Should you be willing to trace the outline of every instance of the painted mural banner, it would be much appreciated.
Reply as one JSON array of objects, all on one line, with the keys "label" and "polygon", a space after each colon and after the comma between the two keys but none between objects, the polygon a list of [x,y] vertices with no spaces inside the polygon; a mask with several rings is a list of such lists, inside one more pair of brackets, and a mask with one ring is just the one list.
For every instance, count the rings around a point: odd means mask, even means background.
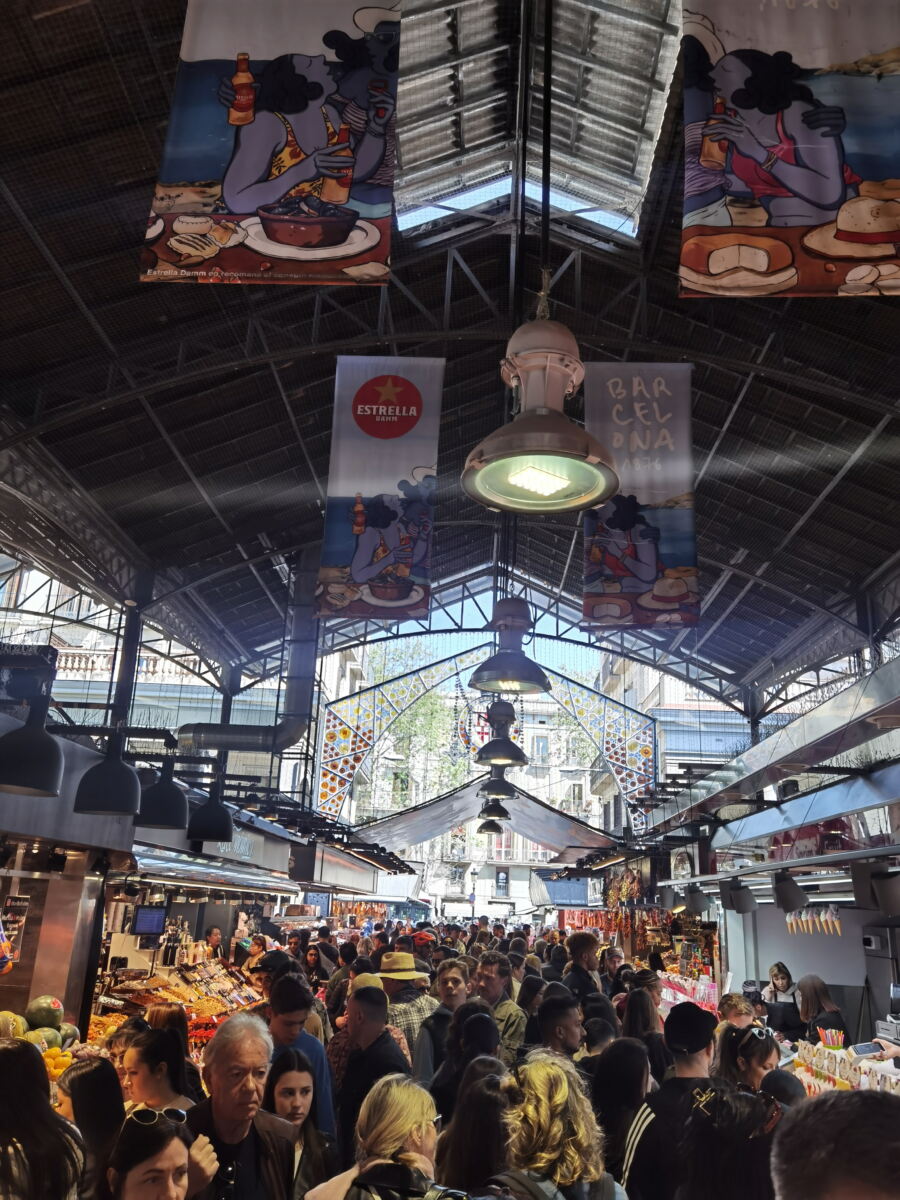
[{"label": "painted mural banner", "polygon": [[401,4],[368,5],[351,0],[189,0],[168,130],[142,252],[141,280],[235,284],[380,285],[388,281],[396,137],[395,119]]},{"label": "painted mural banner", "polygon": [[585,363],[585,425],[611,451],[620,482],[619,492],[603,504],[584,513],[584,559],[583,626],[612,627],[695,624],[700,613],[694,523],[691,424],[691,364]]},{"label": "painted mural banner", "polygon": [[900,4],[895,0],[689,0],[683,14],[685,167],[683,229],[680,266],[681,296],[870,296],[900,294]]},{"label": "painted mural banner", "polygon": [[319,578],[317,612],[321,617],[363,617],[392,621],[427,615],[430,601],[430,561],[444,359],[342,356],[337,359],[335,398],[327,504]]}]

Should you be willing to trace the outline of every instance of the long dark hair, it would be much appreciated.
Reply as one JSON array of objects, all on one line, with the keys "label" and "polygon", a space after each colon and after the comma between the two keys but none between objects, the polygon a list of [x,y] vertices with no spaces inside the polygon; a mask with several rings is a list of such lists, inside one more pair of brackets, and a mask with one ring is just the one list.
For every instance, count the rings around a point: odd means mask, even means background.
[{"label": "long dark hair", "polygon": [[121,1089],[116,1071],[108,1059],[96,1057],[76,1062],[63,1073],[57,1082],[58,1089],[70,1097],[74,1116],[74,1122],[81,1135],[85,1148],[97,1164],[104,1165],[126,1116]]},{"label": "long dark hair", "polygon": [[145,1012],[145,1018],[149,1026],[153,1029],[169,1029],[177,1033],[181,1041],[184,1058],[190,1057],[188,1023],[185,1009],[183,1005],[177,1002],[161,1002],[148,1006]]},{"label": "long dark hair", "polygon": [[809,1022],[823,1012],[836,1013],[840,1011],[836,1003],[832,1000],[826,984],[820,977],[810,974],[802,977],[797,983],[797,989],[800,994],[800,1002],[799,1009],[801,1019],[805,1022]]},{"label": "long dark hair", "polygon": [[730,1200],[766,1200],[773,1195],[769,1165],[772,1136],[765,1131],[772,1109],[772,1103],[755,1094],[723,1088],[694,1108],[684,1130],[679,1160],[684,1170],[684,1179],[678,1194],[679,1200],[707,1200],[712,1196],[728,1196]]},{"label": "long dark hair", "polygon": [[623,1037],[614,1041],[593,1060],[594,1067],[591,1088],[591,1099],[596,1117],[607,1138],[607,1159],[614,1163],[624,1155],[624,1144],[633,1116],[644,1101],[649,1071],[649,1061],[646,1047],[643,1042],[631,1037]]},{"label": "long dark hair", "polygon": [[74,1128],[50,1107],[49,1080],[44,1062],[36,1046],[20,1039],[0,1039],[0,1136],[0,1195],[15,1197],[19,1200],[57,1200],[68,1195],[78,1182],[83,1165],[78,1135]]},{"label": "long dark hair", "polygon": [[303,1155],[305,1159],[309,1158],[311,1170],[304,1173],[307,1178],[323,1181],[327,1177],[326,1150],[324,1139],[318,1128],[317,1103],[318,1099],[313,1066],[306,1055],[296,1049],[288,1048],[282,1050],[274,1059],[270,1068],[261,1105],[262,1109],[276,1115],[275,1095],[277,1084],[284,1075],[291,1072],[307,1073],[313,1081],[313,1096],[309,1111],[302,1127]]},{"label": "long dark hair", "polygon": [[439,1143],[436,1164],[436,1182],[474,1195],[494,1175],[507,1167],[507,1135],[503,1117],[510,1104],[509,1089],[504,1087],[502,1075],[493,1071],[480,1078],[475,1078],[484,1060],[478,1057],[468,1067],[464,1077],[465,1088],[461,1080],[459,1095],[466,1101],[456,1107],[453,1118]]},{"label": "long dark hair", "polygon": [[797,82],[805,72],[796,64],[789,52],[781,51],[771,54],[753,49],[742,49],[729,52],[751,71],[744,85],[733,94],[731,101],[737,109],[755,109],[766,114],[774,114],[787,108],[796,100],[816,104],[815,98],[809,88]]},{"label": "long dark hair", "polygon": [[283,54],[269,61],[261,71],[258,78],[259,87],[256,98],[256,109],[262,111],[289,113],[304,112],[311,102],[322,97],[324,90],[320,84],[311,82],[295,70],[292,54]]},{"label": "long dark hair", "polygon": [[161,1064],[165,1066],[167,1079],[170,1087],[180,1096],[186,1094],[187,1086],[185,1068],[185,1059],[181,1039],[177,1031],[170,1029],[151,1029],[147,1032],[139,1034],[131,1040],[127,1049],[138,1052],[142,1061],[154,1072]]},{"label": "long dark hair", "polygon": [[737,1058],[742,1058],[747,1062],[763,1062],[779,1048],[773,1034],[757,1025],[741,1028],[728,1025],[721,1033],[717,1050],[717,1075],[734,1085],[745,1083],[744,1077]]},{"label": "long dark hair", "polygon": [[478,1013],[483,1013],[491,1015],[492,1011],[485,1001],[476,996],[464,1002],[453,1014],[448,1027],[445,1055],[445,1061],[459,1063],[462,1058],[462,1034],[464,1025],[468,1018]]},{"label": "long dark hair", "polygon": [[661,1032],[659,1016],[651,996],[645,989],[637,988],[629,993],[625,1004],[622,1025],[622,1033],[625,1038],[645,1039],[648,1035]]},{"label": "long dark hair", "polygon": [[105,1176],[99,1181],[98,1200],[121,1200],[127,1175],[141,1164],[163,1152],[176,1139],[189,1149],[194,1139],[186,1125],[174,1123],[161,1115],[155,1122],[148,1124],[129,1118],[123,1124],[107,1164],[109,1169],[115,1172],[115,1184],[111,1187]]}]

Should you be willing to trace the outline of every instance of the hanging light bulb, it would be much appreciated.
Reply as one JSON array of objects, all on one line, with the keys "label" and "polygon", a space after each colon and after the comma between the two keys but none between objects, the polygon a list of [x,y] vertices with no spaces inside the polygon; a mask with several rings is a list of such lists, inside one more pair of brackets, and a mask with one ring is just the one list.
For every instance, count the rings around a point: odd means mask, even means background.
[{"label": "hanging light bulb", "polygon": [[133,816],[138,813],[141,793],[139,777],[134,767],[123,761],[124,735],[118,730],[114,730],[108,736],[106,755],[101,761],[86,771],[79,782],[73,807],[76,813],[115,816]]},{"label": "hanging light bulb", "polygon": [[510,814],[502,804],[497,800],[489,800],[483,806],[478,815],[479,819],[510,820]]},{"label": "hanging light bulb", "polygon": [[489,435],[469,454],[461,479],[463,489],[474,499],[490,509],[515,512],[551,512],[578,511],[601,503],[618,490],[619,482],[609,454],[598,440],[568,418],[563,411],[565,396],[573,394],[585,376],[576,339],[566,326],[554,321],[536,320],[521,325],[510,338],[500,372],[505,384],[516,389],[521,412],[509,423]]},{"label": "hanging light bulb", "polygon": [[233,837],[233,821],[231,812],[221,801],[222,788],[221,781],[217,778],[210,786],[209,799],[191,814],[187,829],[188,841],[229,843]]},{"label": "hanging light bulb", "polygon": [[469,681],[469,686],[484,692],[513,692],[524,696],[551,692],[551,684],[542,668],[522,652],[522,642],[525,634],[532,629],[534,624],[530,606],[522,597],[499,600],[495,605],[491,620],[485,628],[498,631],[500,649],[478,666]]},{"label": "hanging light bulb", "polygon": [[0,737],[0,792],[21,795],[51,798],[59,795],[62,782],[64,761],[61,743],[44,728],[50,701],[49,695],[37,695],[29,703],[29,711],[25,723]]},{"label": "hanging light bulb", "polygon": [[496,820],[488,819],[483,822],[477,829],[477,834],[503,834],[503,828]]},{"label": "hanging light bulb", "polygon": [[516,787],[504,778],[506,767],[502,766],[491,766],[491,777],[480,786],[476,794],[478,798],[484,801],[489,800],[513,800],[517,793]]},{"label": "hanging light bulb", "polygon": [[167,755],[163,760],[160,778],[150,786],[142,790],[137,825],[149,828],[184,830],[188,825],[189,809],[186,792],[173,781],[175,758]]}]

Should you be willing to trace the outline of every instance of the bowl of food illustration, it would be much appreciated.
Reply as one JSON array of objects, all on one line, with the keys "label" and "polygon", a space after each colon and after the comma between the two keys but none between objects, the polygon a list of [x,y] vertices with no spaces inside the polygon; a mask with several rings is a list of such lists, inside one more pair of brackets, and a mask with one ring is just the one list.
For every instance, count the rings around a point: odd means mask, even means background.
[{"label": "bowl of food illustration", "polygon": [[346,242],[358,219],[358,213],[352,209],[323,201],[312,195],[297,197],[284,197],[277,203],[260,207],[257,211],[264,233],[272,241],[285,245],[309,248],[321,246],[335,246]]},{"label": "bowl of food illustration", "polygon": [[413,581],[410,577],[388,576],[382,579],[377,577],[369,582],[369,589],[373,597],[378,600],[391,601],[397,601],[407,599],[413,590]]}]

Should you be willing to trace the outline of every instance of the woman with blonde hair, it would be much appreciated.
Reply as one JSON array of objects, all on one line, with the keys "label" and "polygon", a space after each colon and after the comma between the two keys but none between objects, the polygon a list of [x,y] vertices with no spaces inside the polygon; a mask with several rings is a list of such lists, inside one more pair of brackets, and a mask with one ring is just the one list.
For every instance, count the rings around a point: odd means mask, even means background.
[{"label": "woman with blonde hair", "polygon": [[516,1071],[519,1096],[505,1116],[510,1167],[490,1182],[502,1185],[517,1200],[627,1200],[625,1192],[605,1170],[602,1152],[603,1137],[578,1072],[571,1060],[543,1051],[534,1051]]},{"label": "woman with blonde hair", "polygon": [[355,1166],[309,1191],[306,1200],[419,1200],[427,1194],[442,1190],[434,1185],[434,1161],[440,1121],[432,1096],[409,1077],[401,1074],[390,1074],[379,1079],[367,1094],[362,1104],[356,1126],[357,1150]]}]

